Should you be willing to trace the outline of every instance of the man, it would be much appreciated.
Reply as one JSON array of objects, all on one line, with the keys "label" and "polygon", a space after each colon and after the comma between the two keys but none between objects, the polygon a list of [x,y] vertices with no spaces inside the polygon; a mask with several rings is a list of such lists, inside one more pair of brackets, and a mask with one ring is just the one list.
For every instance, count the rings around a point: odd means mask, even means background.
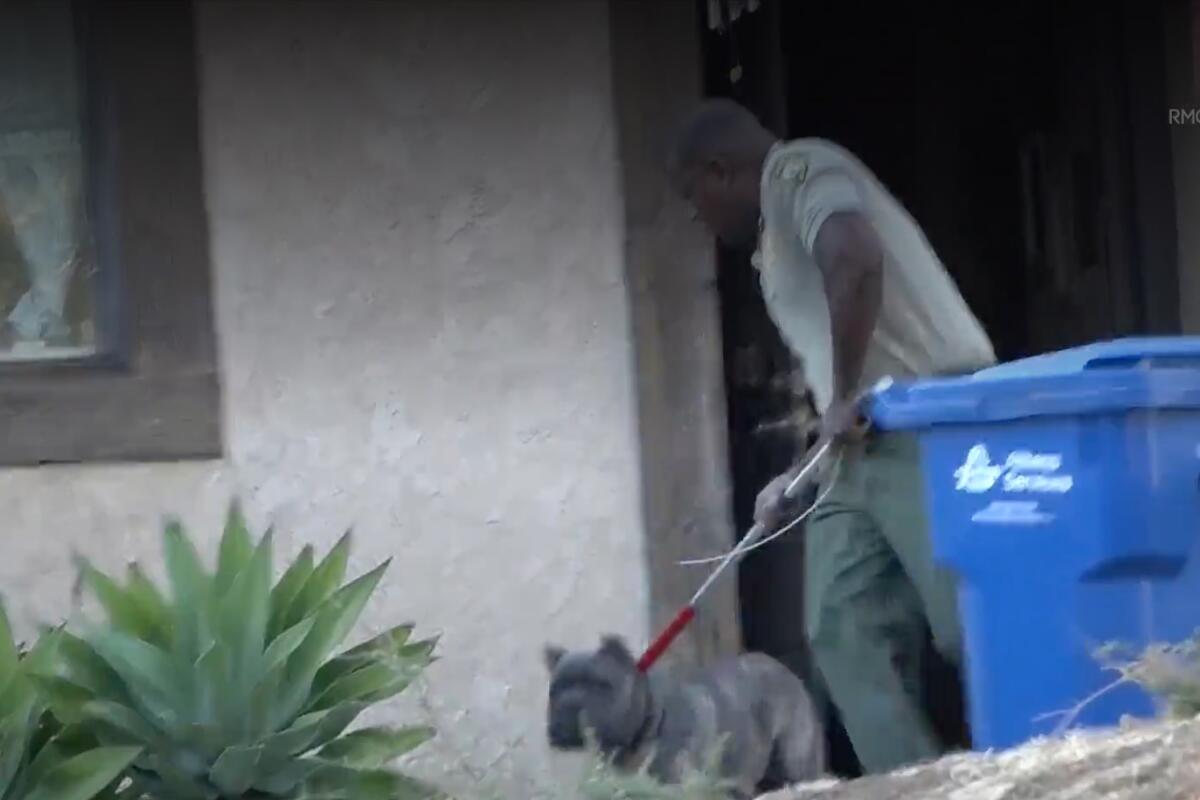
[{"label": "man", "polygon": [[[812,138],[781,143],[744,108],[724,99],[703,102],[681,128],[669,158],[670,180],[712,231],[729,246],[758,246],[754,258],[768,310],[786,343],[800,359],[821,419],[820,434],[835,441],[843,454],[831,488],[807,525],[805,578],[806,630],[820,677],[841,716],[860,762],[868,773],[883,772],[940,755],[942,749],[919,703],[919,657],[927,624],[939,650],[953,663],[961,663],[961,640],[953,579],[932,562],[916,439],[904,433],[858,435],[857,398],[880,379],[966,373],[996,363],[991,343],[916,223],[864,165],[836,144]],[[756,519],[772,528],[780,523],[784,490],[796,468],[770,482],[757,499]]]}]

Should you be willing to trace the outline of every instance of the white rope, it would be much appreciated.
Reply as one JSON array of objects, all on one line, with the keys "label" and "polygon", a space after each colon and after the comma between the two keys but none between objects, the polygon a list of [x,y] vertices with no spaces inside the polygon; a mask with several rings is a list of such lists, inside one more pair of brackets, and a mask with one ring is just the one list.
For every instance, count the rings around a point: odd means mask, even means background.
[{"label": "white rope", "polygon": [[[760,540],[755,541],[761,527],[757,522],[750,530],[732,549],[720,555],[676,562],[681,566],[694,566],[733,561],[746,553],[763,546],[781,537],[803,521],[819,507],[836,484],[843,451],[839,449],[828,485],[807,509],[785,526]],[[790,498],[797,487],[824,457],[833,444],[832,440],[826,440],[809,458],[807,463],[785,488],[784,496]],[[693,599],[694,603],[725,568],[728,564],[722,563],[704,583],[697,592]],[[870,392],[865,393],[858,398],[859,403],[868,393],[884,391],[892,384],[892,377],[886,376],[878,381]]]},{"label": "white rope", "polygon": [[[842,451],[839,450],[831,472],[831,476],[827,486],[808,508],[786,525],[765,538],[748,545],[740,543],[731,550],[719,555],[710,557],[676,562],[682,566],[691,566],[706,565],[723,561],[732,556],[740,557],[779,538],[801,523],[817,509],[825,499],[836,484],[842,459]],[[819,459],[818,457],[813,460],[814,465]],[[788,489],[795,485],[795,480]]]}]

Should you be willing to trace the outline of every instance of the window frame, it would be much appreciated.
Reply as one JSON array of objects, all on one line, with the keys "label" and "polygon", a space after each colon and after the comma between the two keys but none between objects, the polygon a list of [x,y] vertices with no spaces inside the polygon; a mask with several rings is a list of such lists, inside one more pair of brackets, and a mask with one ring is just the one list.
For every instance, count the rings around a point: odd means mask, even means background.
[{"label": "window frame", "polygon": [[100,268],[94,290],[99,354],[81,358],[0,362],[0,465],[217,459],[223,456],[220,387],[203,177],[194,12],[192,2],[124,3],[111,0],[73,0],[83,82],[80,88],[89,223]]}]

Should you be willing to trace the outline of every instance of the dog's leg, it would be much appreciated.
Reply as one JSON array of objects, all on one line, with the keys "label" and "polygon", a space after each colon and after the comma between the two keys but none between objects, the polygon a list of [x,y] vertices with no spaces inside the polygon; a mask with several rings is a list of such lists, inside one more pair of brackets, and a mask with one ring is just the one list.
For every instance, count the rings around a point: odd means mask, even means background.
[{"label": "dog's leg", "polygon": [[775,742],[772,754],[773,768],[778,771],[778,778],[789,786],[814,780],[823,776],[827,769],[826,743],[823,728],[816,716],[815,710],[809,702],[797,706],[788,723],[779,734]]}]

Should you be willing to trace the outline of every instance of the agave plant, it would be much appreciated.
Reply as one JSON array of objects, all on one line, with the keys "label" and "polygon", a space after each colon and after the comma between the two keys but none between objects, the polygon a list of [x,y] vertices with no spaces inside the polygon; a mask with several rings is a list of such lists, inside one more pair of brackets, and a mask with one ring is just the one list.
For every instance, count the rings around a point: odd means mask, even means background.
[{"label": "agave plant", "polygon": [[229,509],[215,572],[207,572],[179,522],[168,522],[163,538],[170,595],[164,595],[134,563],[123,583],[81,561],[81,578],[103,607],[108,625],[89,624],[79,636],[63,633],[58,671],[43,680],[60,717],[87,726],[103,743],[143,747],[127,773],[140,796],[162,800],[231,800],[235,798],[349,800],[429,798],[443,796],[432,787],[387,766],[433,736],[428,727],[373,727],[345,732],[367,707],[401,693],[433,659],[434,640],[411,640],[412,627],[404,624],[337,655],[331,655],[348,635],[385,570],[387,563],[344,585],[350,539],[349,533],[317,564],[308,546],[272,585],[272,538],[270,530],[254,545],[236,503]]},{"label": "agave plant", "polygon": [[30,676],[32,670],[51,668],[58,651],[59,631],[49,631],[43,634],[28,653],[21,653],[13,637],[7,615],[0,605],[0,800],[87,800],[113,796],[117,781],[139,751],[136,747],[102,747],[84,730],[77,726],[63,727],[48,711],[47,702]]}]

